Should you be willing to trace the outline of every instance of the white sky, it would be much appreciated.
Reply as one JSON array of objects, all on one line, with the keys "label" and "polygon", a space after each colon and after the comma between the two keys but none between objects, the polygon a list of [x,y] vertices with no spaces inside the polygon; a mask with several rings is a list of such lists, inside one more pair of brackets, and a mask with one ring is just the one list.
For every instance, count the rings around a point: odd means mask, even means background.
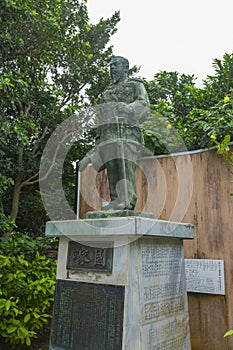
[{"label": "white sky", "polygon": [[131,66],[135,64],[141,67],[139,75],[151,80],[154,74],[160,71],[178,71],[179,73],[194,74],[198,79],[197,84],[201,84],[202,80],[208,75],[213,74],[212,62],[214,58],[222,59],[224,53],[233,53],[233,0],[128,0],[88,0],[87,5],[90,19],[92,23],[96,23],[101,17],[106,18],[110,17],[114,12],[120,10],[121,21],[117,24],[118,32],[112,37],[111,44],[114,46],[114,55],[121,55],[129,59]]}]

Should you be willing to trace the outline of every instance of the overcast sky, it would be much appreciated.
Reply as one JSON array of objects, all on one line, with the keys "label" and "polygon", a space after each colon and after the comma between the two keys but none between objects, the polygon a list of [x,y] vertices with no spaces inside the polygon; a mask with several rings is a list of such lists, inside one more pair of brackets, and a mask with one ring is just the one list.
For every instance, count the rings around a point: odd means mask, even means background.
[{"label": "overcast sky", "polygon": [[233,0],[143,0],[88,0],[87,5],[90,19],[93,24],[101,18],[109,18],[116,11],[120,10],[121,20],[117,26],[118,31],[112,38],[111,43],[114,47],[114,54],[124,56],[128,58],[131,66],[135,64],[142,67],[138,75],[151,79],[155,73],[163,70],[189,74],[194,74],[198,79],[197,84],[201,84],[202,80],[209,74],[213,74],[212,62],[214,58],[222,58],[225,52],[231,54],[233,50]]}]

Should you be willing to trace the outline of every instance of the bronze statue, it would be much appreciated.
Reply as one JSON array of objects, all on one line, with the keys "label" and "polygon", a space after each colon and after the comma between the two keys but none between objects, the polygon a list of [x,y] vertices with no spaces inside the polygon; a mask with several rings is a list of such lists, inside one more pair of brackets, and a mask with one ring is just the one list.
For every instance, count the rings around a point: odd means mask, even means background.
[{"label": "bronze statue", "polygon": [[114,56],[111,61],[110,66],[110,73],[112,82],[103,93],[102,97],[98,110],[98,123],[95,149],[80,162],[80,171],[84,170],[88,163],[92,163],[96,170],[100,171],[106,168],[108,178],[111,202],[101,209],[108,210],[122,210],[126,209],[133,210],[136,204],[137,197],[136,190],[136,160],[140,156],[141,146],[143,143],[143,135],[138,125],[146,118],[149,108],[149,99],[143,83],[140,79],[132,78],[128,78],[129,61],[125,58],[120,56]]}]

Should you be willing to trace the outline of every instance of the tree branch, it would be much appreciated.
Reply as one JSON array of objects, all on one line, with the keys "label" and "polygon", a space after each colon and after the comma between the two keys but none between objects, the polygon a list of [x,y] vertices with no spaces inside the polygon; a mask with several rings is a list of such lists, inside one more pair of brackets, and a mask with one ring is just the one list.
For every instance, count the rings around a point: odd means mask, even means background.
[{"label": "tree branch", "polygon": [[[65,106],[74,94],[74,93],[69,92],[71,93],[67,94],[69,95],[65,97],[64,98],[61,102],[60,106],[61,108]],[[82,84],[77,91],[75,91],[75,94],[79,94],[82,89],[84,88],[87,83],[86,82]]]},{"label": "tree branch", "polygon": [[41,136],[37,142],[34,146],[32,151],[32,155],[35,156],[36,156],[36,151],[38,150],[40,142],[44,139],[48,130],[48,127],[46,126],[43,131]]},{"label": "tree branch", "polygon": [[[41,178],[40,177],[40,181],[44,181],[47,178],[55,164],[56,160],[59,150],[59,144],[56,148],[56,149],[52,158],[52,160],[50,165],[45,175]],[[73,130],[69,130],[71,131],[69,132],[65,135],[64,136],[60,141],[59,143],[61,144],[66,141],[66,140],[73,132]]]},{"label": "tree branch", "polygon": [[35,180],[32,180],[37,177],[38,177],[39,173],[39,170],[38,172],[22,182],[21,183],[21,188],[27,185],[32,185],[39,182],[39,178]]}]

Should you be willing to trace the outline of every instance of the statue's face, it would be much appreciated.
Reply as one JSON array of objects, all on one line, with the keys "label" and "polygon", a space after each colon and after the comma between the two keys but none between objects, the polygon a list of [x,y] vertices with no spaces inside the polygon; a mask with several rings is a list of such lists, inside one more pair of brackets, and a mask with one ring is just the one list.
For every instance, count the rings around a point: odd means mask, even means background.
[{"label": "statue's face", "polygon": [[113,81],[113,83],[116,83],[122,80],[125,75],[125,69],[123,63],[121,59],[113,59],[110,64],[110,72],[111,78]]}]

